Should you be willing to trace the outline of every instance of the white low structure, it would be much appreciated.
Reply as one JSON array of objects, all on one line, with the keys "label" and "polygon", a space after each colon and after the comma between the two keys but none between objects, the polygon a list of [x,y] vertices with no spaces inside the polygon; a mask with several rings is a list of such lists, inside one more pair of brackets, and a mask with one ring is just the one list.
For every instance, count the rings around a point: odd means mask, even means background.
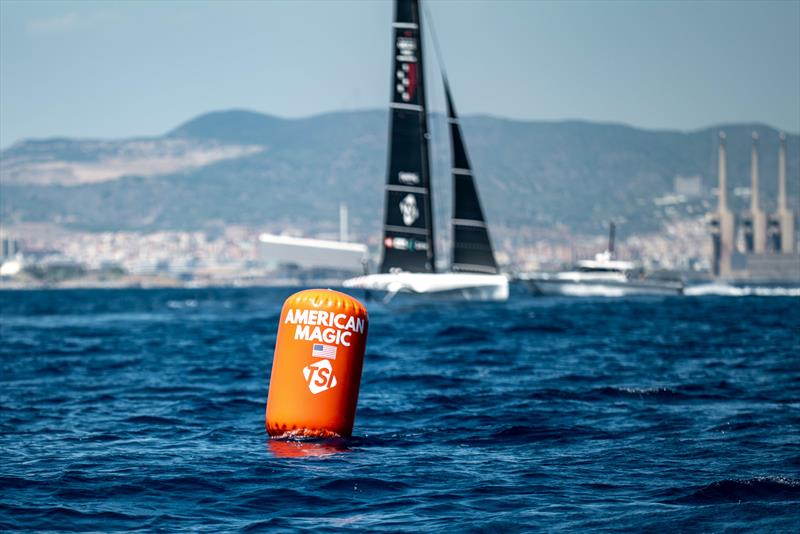
[{"label": "white low structure", "polygon": [[301,268],[321,268],[357,272],[361,272],[367,255],[367,248],[364,244],[276,235],[263,233],[259,237],[259,241],[265,260],[283,265],[294,265]]},{"label": "white low structure", "polygon": [[22,268],[22,263],[17,260],[9,260],[4,262],[0,266],[0,277],[11,277],[15,276],[21,272]]}]

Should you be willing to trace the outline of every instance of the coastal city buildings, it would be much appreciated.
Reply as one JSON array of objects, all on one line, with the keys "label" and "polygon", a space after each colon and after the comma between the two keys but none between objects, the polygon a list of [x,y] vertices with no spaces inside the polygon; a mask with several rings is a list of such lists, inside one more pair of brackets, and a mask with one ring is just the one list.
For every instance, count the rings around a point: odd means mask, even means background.
[{"label": "coastal city buildings", "polygon": [[[349,276],[375,271],[380,258],[379,235],[363,231],[371,225],[349,226],[347,205],[339,205],[339,226],[332,220],[315,228],[298,228],[283,220],[266,227],[214,224],[202,230],[88,232],[48,223],[21,223],[0,228],[0,287],[273,285],[300,284],[325,280],[334,284]],[[712,191],[704,190],[701,175],[673,177],[674,191],[649,200],[653,223],[648,230],[618,219],[621,236],[614,251],[617,259],[637,261],[646,271],[675,274],[688,278],[718,277],[728,280],[800,280],[800,257],[797,252],[796,218],[787,195],[786,136],[780,136],[777,199],[760,193],[769,177],[760,172],[759,135],[751,136],[749,175],[750,187],[729,187],[726,135],[720,132],[716,161],[718,185],[714,209]],[[603,228],[607,221],[599,221],[596,235],[580,233],[560,224],[492,225],[492,235],[497,260],[504,272],[556,271],[604,251],[607,244]],[[441,231],[436,255],[441,259],[440,269],[446,269],[449,258],[449,231]],[[740,197],[748,200],[746,209]]]},{"label": "coastal city buildings", "polygon": [[[301,239],[297,230],[282,236],[254,228],[233,225],[217,231],[101,232],[83,232],[42,225],[16,227],[14,237],[3,237],[4,246],[15,251],[14,255],[4,254],[3,262],[20,261],[14,276],[3,276],[0,281],[3,286],[78,285],[267,285],[299,283],[304,280],[321,278],[334,279],[345,274],[360,274],[363,270],[362,257],[374,266],[378,259],[379,244],[373,236],[351,236],[353,243]],[[630,236],[618,241],[617,257],[640,261],[650,270],[708,270],[707,220],[702,216],[689,219],[678,219],[665,225],[664,231]],[[509,271],[558,268],[602,251],[606,245],[605,236],[592,236],[558,232],[547,235],[520,234],[519,230],[500,227],[495,231],[499,262]],[[310,248],[302,249],[306,243],[323,245],[316,253]]]}]

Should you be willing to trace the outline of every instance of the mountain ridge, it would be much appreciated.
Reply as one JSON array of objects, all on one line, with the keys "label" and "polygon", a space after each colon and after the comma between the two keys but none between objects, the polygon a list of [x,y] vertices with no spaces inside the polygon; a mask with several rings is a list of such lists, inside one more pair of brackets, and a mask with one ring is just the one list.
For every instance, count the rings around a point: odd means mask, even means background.
[{"label": "mountain ridge", "polygon": [[[98,137],[74,137],[63,135],[23,138],[4,148],[0,148],[0,154],[21,145],[35,143],[64,142],[87,142],[144,141],[169,137],[186,125],[208,116],[217,116],[232,113],[252,114],[284,122],[304,121],[332,115],[367,113],[384,113],[388,115],[388,111],[381,108],[364,108],[326,111],[306,116],[296,117],[284,117],[270,113],[244,108],[231,108],[202,113],[182,122],[177,126],[161,134],[106,138]],[[684,129],[647,127],[621,122],[575,118],[551,119],[534,119],[509,117],[487,113],[478,112],[460,116],[464,119],[489,119],[517,123],[533,123],[545,125],[566,124],[575,124],[605,126],[618,126],[644,132],[690,134],[708,130],[723,130],[729,127],[746,126],[783,132],[790,136],[800,136],[800,132],[791,132],[760,121],[749,121],[734,123],[729,122]],[[429,116],[445,116],[444,111],[430,111]]]},{"label": "mountain ridge", "polygon": [[[130,229],[199,229],[211,224],[288,224],[311,231],[335,223],[339,202],[349,202],[355,231],[378,233],[382,214],[389,112],[378,109],[330,112],[303,118],[283,118],[240,108],[202,113],[159,136],[106,141],[63,138],[23,141],[0,152],[0,178],[4,189],[0,205],[1,223],[53,222],[87,230]],[[717,130],[724,129],[728,135],[728,163],[731,188],[749,187],[750,131],[761,134],[761,184],[765,210],[771,211],[777,188],[777,129],[756,123],[722,125],[691,131],[640,129],[626,124],[585,121],[529,121],[481,115],[462,116],[464,134],[490,224],[511,227],[526,225],[549,227],[562,224],[575,229],[597,228],[603,219],[624,219],[642,229],[658,228],[663,217],[653,205],[656,198],[674,192],[674,176],[700,176],[702,196],[678,209],[699,214],[715,202]],[[430,119],[432,164],[437,224],[443,227],[449,213],[449,144],[443,115],[434,112]],[[788,133],[790,198],[797,202],[800,137]],[[738,209],[746,205],[745,199],[731,195]]]}]

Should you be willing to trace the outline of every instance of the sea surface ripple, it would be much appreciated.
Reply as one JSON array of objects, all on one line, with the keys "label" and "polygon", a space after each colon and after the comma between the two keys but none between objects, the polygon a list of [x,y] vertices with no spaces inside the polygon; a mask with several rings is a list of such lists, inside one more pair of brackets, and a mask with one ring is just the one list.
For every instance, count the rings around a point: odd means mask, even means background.
[{"label": "sea surface ripple", "polygon": [[324,530],[449,531],[607,530],[796,531],[800,520],[800,299],[787,297],[721,297],[582,299],[533,298],[517,291],[506,304],[433,304],[391,309],[371,302],[369,337],[354,438],[310,443],[269,441],[264,430],[264,412],[280,305],[294,289],[259,289],[12,291],[0,293],[0,530],[184,530],[221,531]]}]

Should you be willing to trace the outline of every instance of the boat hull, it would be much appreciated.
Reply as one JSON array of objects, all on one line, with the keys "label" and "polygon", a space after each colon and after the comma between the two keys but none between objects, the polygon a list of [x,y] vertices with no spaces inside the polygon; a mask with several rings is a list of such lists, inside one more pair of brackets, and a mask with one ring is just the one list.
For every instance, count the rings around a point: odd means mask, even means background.
[{"label": "boat hull", "polygon": [[508,299],[509,292],[508,279],[503,275],[474,274],[466,273],[408,273],[402,272],[367,275],[346,280],[342,285],[347,288],[363,289],[388,302],[398,296],[412,296],[417,300],[470,301],[504,301]]},{"label": "boat hull", "polygon": [[529,278],[524,281],[531,292],[537,295],[564,296],[601,296],[614,297],[636,295],[680,295],[684,291],[681,282],[675,282],[648,280],[628,280],[624,281],[612,280],[575,280],[552,278]]}]

